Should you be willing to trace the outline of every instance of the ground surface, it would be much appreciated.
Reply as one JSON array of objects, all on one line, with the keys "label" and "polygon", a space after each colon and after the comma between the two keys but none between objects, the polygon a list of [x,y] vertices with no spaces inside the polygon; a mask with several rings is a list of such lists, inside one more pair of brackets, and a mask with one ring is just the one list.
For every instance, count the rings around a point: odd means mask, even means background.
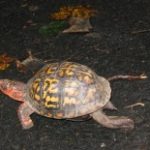
[{"label": "ground surface", "polygon": [[[0,3],[0,20],[1,24],[0,29],[0,54],[6,52],[10,55],[22,59],[27,57],[27,50],[30,49],[38,58],[47,59],[55,61],[67,60],[74,61],[87,65],[101,75],[107,77],[118,74],[140,74],[144,72],[150,77],[150,43],[150,32],[148,31],[140,33],[133,32],[150,29],[150,0],[134,0],[122,1],[116,0],[112,1],[108,0],[90,0],[72,1],[39,0],[35,1],[7,0],[2,0]],[[88,150],[150,150],[150,79],[142,81],[120,81],[112,82],[112,96],[111,100],[118,108],[120,112],[106,112],[109,114],[127,115],[131,117],[135,120],[135,128],[133,131],[126,133],[122,131],[104,128],[92,120],[84,122],[74,122],[59,120],[54,120],[39,116],[35,114],[32,115],[35,125],[32,129],[25,131],[21,128],[17,115],[17,107],[20,105],[1,93],[0,98],[0,149],[5,150]],[[51,12],[56,10],[62,5],[67,5],[71,4],[77,5],[82,4],[88,4],[99,10],[99,14],[91,20],[95,32],[87,34],[74,34],[66,35],[60,34],[56,36],[46,37],[39,35],[38,30],[39,26],[49,22],[48,16]],[[25,75],[18,72],[14,65],[6,71],[0,72],[0,78],[9,78],[23,81],[27,81],[30,75]],[[125,109],[123,107],[137,102],[141,102],[146,105],[143,107],[139,106],[132,109]],[[37,23],[37,26],[28,27],[24,30],[23,27],[30,18]],[[29,11],[28,7],[20,7],[25,3],[29,5],[36,5],[39,9],[35,12]]]}]

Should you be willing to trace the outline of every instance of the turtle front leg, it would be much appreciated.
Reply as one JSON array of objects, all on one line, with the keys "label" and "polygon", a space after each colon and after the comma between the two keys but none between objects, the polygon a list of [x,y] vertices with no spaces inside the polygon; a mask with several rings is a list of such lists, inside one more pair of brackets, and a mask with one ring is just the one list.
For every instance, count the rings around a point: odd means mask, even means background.
[{"label": "turtle front leg", "polygon": [[124,116],[119,116],[121,117],[117,116],[108,116],[103,113],[102,110],[99,110],[95,112],[91,114],[91,115],[95,121],[96,121],[103,126],[109,128],[115,129],[120,128],[124,129],[129,130],[134,128],[134,122],[133,120],[129,118]]},{"label": "turtle front leg", "polygon": [[24,103],[20,105],[18,111],[18,116],[21,123],[23,129],[28,129],[32,127],[33,127],[33,122],[30,117],[30,115],[35,111],[29,107],[26,103]]}]

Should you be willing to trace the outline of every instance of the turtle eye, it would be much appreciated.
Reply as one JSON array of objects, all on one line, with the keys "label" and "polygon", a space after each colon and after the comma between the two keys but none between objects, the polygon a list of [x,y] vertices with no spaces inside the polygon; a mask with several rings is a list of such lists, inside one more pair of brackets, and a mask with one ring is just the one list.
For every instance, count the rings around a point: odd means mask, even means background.
[{"label": "turtle eye", "polygon": [[0,90],[2,91],[6,91],[8,88],[8,83],[7,85],[5,81],[4,83],[0,85]]}]

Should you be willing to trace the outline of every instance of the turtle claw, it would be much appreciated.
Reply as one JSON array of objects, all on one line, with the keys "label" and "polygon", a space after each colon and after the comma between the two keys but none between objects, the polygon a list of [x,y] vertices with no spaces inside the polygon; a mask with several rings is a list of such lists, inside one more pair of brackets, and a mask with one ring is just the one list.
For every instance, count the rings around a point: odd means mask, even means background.
[{"label": "turtle claw", "polygon": [[31,119],[27,119],[25,118],[21,120],[22,128],[25,129],[30,129],[32,126],[33,128],[33,124],[34,125],[32,120]]}]

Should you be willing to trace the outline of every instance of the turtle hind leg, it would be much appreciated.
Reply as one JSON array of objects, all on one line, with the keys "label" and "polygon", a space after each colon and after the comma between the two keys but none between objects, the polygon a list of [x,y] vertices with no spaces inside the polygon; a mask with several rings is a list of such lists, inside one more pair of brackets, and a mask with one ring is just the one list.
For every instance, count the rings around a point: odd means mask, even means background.
[{"label": "turtle hind leg", "polygon": [[18,111],[18,116],[21,123],[23,129],[28,129],[32,127],[33,127],[33,124],[34,126],[32,119],[31,121],[30,115],[35,111],[33,110],[25,103],[24,103],[20,105]]},{"label": "turtle hind leg", "polygon": [[104,114],[101,110],[99,110],[95,112],[91,114],[91,115],[96,122],[97,120],[97,122],[105,127],[115,129],[119,128],[127,130],[130,130],[134,128],[134,121],[131,119],[127,117],[122,116],[118,117],[120,116],[108,116]]},{"label": "turtle hind leg", "polygon": [[78,122],[90,120],[92,117],[89,115],[85,115],[83,116],[82,116],[74,118],[69,118],[65,120],[74,121],[80,121]]}]

